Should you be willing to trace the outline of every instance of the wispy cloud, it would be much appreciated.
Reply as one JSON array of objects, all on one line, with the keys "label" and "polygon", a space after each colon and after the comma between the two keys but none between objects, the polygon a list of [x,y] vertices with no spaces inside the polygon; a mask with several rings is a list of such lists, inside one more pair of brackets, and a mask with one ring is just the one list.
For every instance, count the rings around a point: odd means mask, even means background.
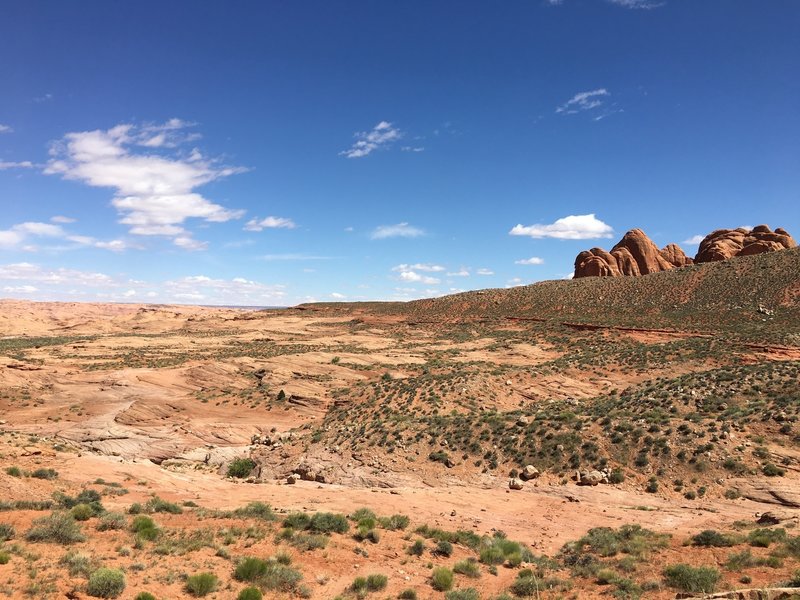
[{"label": "wispy cloud", "polygon": [[13,132],[13,128],[7,125],[0,123],[0,134],[7,133],[11,133]]},{"label": "wispy cloud", "polygon": [[477,276],[478,275],[485,276],[490,276],[495,274],[492,270],[485,268],[481,268],[476,271]]},{"label": "wispy cloud", "polygon": [[17,162],[7,161],[0,161],[0,170],[4,170],[18,168],[32,168],[36,165],[29,161],[21,161]]},{"label": "wispy cloud", "polygon": [[530,257],[532,258],[523,259],[515,261],[515,264],[522,265],[540,265],[544,264],[544,259],[537,257]]},{"label": "wispy cloud", "polygon": [[414,264],[401,264],[396,266],[392,268],[392,271],[402,271],[413,270],[427,272],[442,272],[446,270],[445,267],[440,265],[427,263],[416,263]]},{"label": "wispy cloud", "polygon": [[292,229],[296,228],[296,224],[291,219],[280,217],[269,216],[260,220],[256,218],[249,220],[243,229],[247,231],[254,231],[258,232],[264,229],[275,228],[281,228]]},{"label": "wispy cloud", "polygon": [[398,277],[399,280],[407,283],[422,283],[428,285],[434,285],[440,283],[440,279],[426,275],[424,275],[412,270],[404,270],[399,272]]},{"label": "wispy cloud", "polygon": [[402,148],[401,146],[401,151],[408,152],[419,153],[424,151],[426,149],[423,147],[403,146]]},{"label": "wispy cloud", "polygon": [[[94,247],[114,251],[121,251],[129,247],[127,243],[121,240],[102,241],[90,236],[86,236],[72,233],[66,230],[59,224],[39,222],[24,222],[13,226],[5,230],[0,230],[0,249],[11,250],[22,250],[31,252],[39,249],[33,243],[38,238],[49,238],[69,243],[74,247]],[[57,216],[50,220],[57,222]],[[62,247],[58,249],[70,249]]]},{"label": "wispy cloud", "polygon": [[663,1],[645,0],[607,0],[611,3],[629,9],[654,9],[662,6],[667,3]]},{"label": "wispy cloud", "polygon": [[406,222],[402,222],[394,225],[383,225],[376,227],[370,235],[370,239],[377,240],[399,237],[406,238],[415,238],[424,235],[424,230],[413,226]]},{"label": "wispy cloud", "polygon": [[449,272],[448,271],[447,276],[452,277],[469,277],[470,275],[470,271],[466,268],[462,267],[457,271]]},{"label": "wispy cloud", "polygon": [[365,132],[358,132],[355,134],[356,140],[350,148],[338,153],[349,158],[361,158],[367,156],[376,150],[387,147],[403,136],[403,132],[386,121],[380,121],[372,130]]},{"label": "wispy cloud", "polygon": [[682,244],[691,246],[700,244],[704,240],[706,236],[700,235],[695,235],[683,241]]},{"label": "wispy cloud", "polygon": [[313,255],[298,253],[286,253],[282,254],[272,254],[261,256],[261,260],[270,261],[295,261],[318,260],[330,260],[335,257],[327,256]]},{"label": "wispy cloud", "polygon": [[[243,168],[220,165],[217,161],[205,158],[195,149],[188,155],[165,156],[135,150],[144,147],[152,147],[153,131],[172,132],[189,125],[175,118],[160,126],[148,125],[140,127],[125,123],[109,129],[70,133],[51,147],[52,158],[48,163],[44,173],[58,175],[66,179],[80,181],[90,186],[112,188],[116,191],[111,203],[121,214],[120,223],[128,225],[131,234],[145,236],[165,236],[171,238],[178,247],[194,249],[203,244],[190,242],[192,234],[183,227],[187,219],[199,219],[209,222],[223,222],[242,217],[245,211],[228,209],[206,199],[194,190],[204,184],[242,172]],[[161,146],[168,147],[166,140]]]},{"label": "wispy cloud", "polygon": [[76,219],[69,217],[61,215],[58,215],[51,217],[50,221],[55,223],[64,224],[70,224],[76,222]]},{"label": "wispy cloud", "polygon": [[613,229],[607,224],[596,218],[595,213],[585,215],[571,215],[557,220],[551,224],[538,224],[527,226],[518,224],[511,229],[509,235],[526,236],[534,238],[549,238],[577,240],[581,239],[608,238],[612,237]]},{"label": "wispy cloud", "polygon": [[577,93],[569,100],[560,106],[556,108],[556,113],[565,114],[574,114],[599,107],[603,105],[603,98],[610,96],[610,93],[604,88]]}]

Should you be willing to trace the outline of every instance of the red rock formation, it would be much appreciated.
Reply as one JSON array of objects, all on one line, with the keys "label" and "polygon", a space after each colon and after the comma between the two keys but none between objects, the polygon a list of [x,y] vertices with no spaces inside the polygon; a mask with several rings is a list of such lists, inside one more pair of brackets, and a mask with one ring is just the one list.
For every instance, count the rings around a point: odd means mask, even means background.
[{"label": "red rock formation", "polygon": [[736,256],[744,256],[785,249],[797,246],[795,240],[784,230],[778,227],[773,233],[767,225],[760,225],[749,231],[744,228],[729,230],[717,230],[708,235],[701,243],[694,262],[701,263],[723,260]]},{"label": "red rock formation", "polygon": [[600,276],[637,276],[671,269],[677,267],[684,266],[692,262],[677,245],[671,244],[660,251],[645,233],[637,228],[626,233],[610,252],[597,248],[580,253],[575,262],[575,277]]},{"label": "red rock formation", "polygon": [[767,225],[760,225],[749,231],[744,228],[729,230],[723,229],[712,232],[701,243],[694,260],[686,256],[682,249],[676,244],[670,244],[661,250],[639,229],[629,230],[610,252],[597,248],[582,252],[576,257],[574,277],[602,276],[606,277],[629,276],[636,276],[678,268],[693,264],[723,260],[736,256],[745,256],[795,247],[797,243],[785,230],[778,228],[773,232]]}]

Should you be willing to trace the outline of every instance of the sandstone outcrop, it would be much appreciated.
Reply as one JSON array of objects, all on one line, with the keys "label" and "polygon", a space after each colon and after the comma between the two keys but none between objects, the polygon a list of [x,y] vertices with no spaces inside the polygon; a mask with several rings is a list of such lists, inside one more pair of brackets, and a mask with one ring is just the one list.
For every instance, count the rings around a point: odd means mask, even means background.
[{"label": "sandstone outcrop", "polygon": [[678,244],[670,244],[661,249],[640,229],[629,230],[618,243],[609,251],[599,248],[594,248],[582,252],[576,257],[574,277],[598,277],[638,276],[687,266],[692,264],[724,260],[738,256],[745,256],[780,250],[797,246],[796,241],[784,230],[778,227],[774,232],[767,225],[760,225],[750,230],[744,228],[716,230],[704,238],[694,259],[687,256]]},{"label": "sandstone outcrop", "polygon": [[783,228],[777,228],[774,232],[766,225],[760,225],[749,231],[745,228],[716,230],[707,236],[700,244],[695,262],[701,263],[725,260],[737,256],[746,256],[796,247],[797,243]]},{"label": "sandstone outcrop", "polygon": [[692,259],[686,256],[682,249],[674,243],[660,249],[641,229],[634,229],[627,232],[620,241],[609,252],[597,247],[580,253],[575,262],[575,277],[608,276],[636,276],[663,271],[692,264]]}]

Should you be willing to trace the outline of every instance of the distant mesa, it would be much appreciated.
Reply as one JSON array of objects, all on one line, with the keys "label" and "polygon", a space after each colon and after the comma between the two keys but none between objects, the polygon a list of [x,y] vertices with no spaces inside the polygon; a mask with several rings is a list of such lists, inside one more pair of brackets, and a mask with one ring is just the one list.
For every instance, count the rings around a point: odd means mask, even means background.
[{"label": "distant mesa", "polygon": [[576,257],[574,277],[604,277],[637,276],[683,267],[693,264],[719,261],[738,256],[746,256],[796,247],[797,244],[790,234],[779,227],[774,232],[766,225],[760,225],[750,230],[744,228],[716,230],[706,236],[700,244],[697,255],[693,259],[687,256],[677,244],[670,244],[661,249],[640,229],[629,230],[610,252],[599,248],[593,248],[582,252]]}]

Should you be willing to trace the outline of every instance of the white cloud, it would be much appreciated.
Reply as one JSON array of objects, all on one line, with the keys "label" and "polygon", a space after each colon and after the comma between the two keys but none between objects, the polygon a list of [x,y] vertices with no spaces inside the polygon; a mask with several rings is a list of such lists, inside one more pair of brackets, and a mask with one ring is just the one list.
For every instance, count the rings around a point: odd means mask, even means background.
[{"label": "white cloud", "polygon": [[6,170],[16,168],[33,168],[35,165],[30,161],[10,162],[12,161],[0,161],[0,170]]},{"label": "white cloud", "polygon": [[287,296],[283,285],[268,285],[238,277],[229,280],[223,279],[216,279],[203,275],[198,275],[167,281],[161,286],[167,299],[188,300],[212,304],[265,305],[280,303]]},{"label": "white cloud", "polygon": [[476,275],[487,276],[494,275],[494,273],[492,270],[485,268],[481,268],[476,271]]},{"label": "white cloud", "polygon": [[76,222],[76,219],[70,217],[59,215],[51,217],[50,221],[55,223],[64,224],[68,224]]},{"label": "white cloud", "polygon": [[654,9],[663,6],[666,2],[659,2],[651,0],[607,0],[611,3],[625,8],[634,9]]},{"label": "white cloud", "polygon": [[346,296],[340,293],[334,292],[330,294],[331,297],[337,299],[344,299],[347,297]]},{"label": "white cloud", "polygon": [[13,130],[10,126],[0,123],[0,134],[7,133],[11,133],[14,131]]},{"label": "white cloud", "polygon": [[612,237],[613,229],[607,224],[596,218],[595,213],[585,215],[571,215],[557,220],[551,224],[538,224],[527,226],[518,224],[511,229],[508,234],[518,236],[528,236],[534,238],[551,238],[577,240],[581,239],[608,238]]},{"label": "white cloud", "polygon": [[401,264],[391,268],[392,271],[400,271],[413,270],[427,272],[441,272],[445,271],[445,267],[439,265],[427,263],[418,263],[414,264]]},{"label": "white cloud", "polygon": [[[89,246],[116,251],[121,251],[128,247],[126,243],[120,240],[101,241],[89,236],[71,234],[65,230],[58,224],[38,222],[24,222],[13,226],[7,230],[0,230],[0,249],[20,249],[28,251],[37,250],[35,246],[28,244],[23,247],[23,243],[37,237],[52,238],[64,240],[80,246]],[[58,220],[54,216],[53,221]]]},{"label": "white cloud", "polygon": [[523,279],[516,277],[509,280],[508,281],[505,288],[519,287],[524,285]]},{"label": "white cloud", "polygon": [[399,271],[398,279],[407,283],[422,283],[428,285],[434,285],[440,283],[440,280],[434,277],[423,275],[412,270]]},{"label": "white cloud", "polygon": [[697,245],[701,243],[705,238],[707,236],[699,235],[695,235],[684,241],[683,240],[682,244],[687,245]]},{"label": "white cloud", "polygon": [[603,104],[603,98],[611,95],[605,88],[598,89],[579,93],[574,96],[564,104],[556,108],[556,113],[567,114],[574,114],[579,112],[596,108]]},{"label": "white cloud", "polygon": [[245,211],[228,209],[208,200],[194,190],[202,185],[244,171],[240,168],[223,166],[194,152],[187,158],[141,153],[133,149],[148,144],[155,130],[166,135],[189,125],[174,118],[163,125],[146,125],[139,128],[126,123],[109,129],[69,133],[51,148],[52,159],[48,163],[44,173],[61,175],[65,179],[80,181],[90,186],[112,188],[116,192],[111,202],[121,215],[120,223],[128,225],[131,234],[170,236],[179,247],[196,248],[199,244],[189,244],[186,240],[192,236],[183,226],[188,219],[201,219],[207,222],[223,222],[241,217]]},{"label": "white cloud", "polygon": [[9,293],[13,293],[30,294],[39,290],[36,287],[31,285],[23,285],[19,286],[5,286],[3,289],[4,292]]},{"label": "white cloud", "polygon": [[311,255],[299,253],[286,253],[282,254],[271,254],[262,256],[261,259],[267,261],[294,261],[317,260],[329,260],[333,258],[329,256]]},{"label": "white cloud", "polygon": [[357,132],[354,136],[358,139],[350,148],[339,153],[349,158],[360,158],[368,155],[378,149],[386,147],[403,136],[403,132],[396,128],[389,122],[385,121],[380,121],[371,131],[365,132]]},{"label": "white cloud", "polygon": [[422,147],[402,146],[404,147],[401,147],[401,151],[405,152],[409,152],[418,153],[423,152],[426,148]]},{"label": "white cloud", "polygon": [[269,216],[260,220],[256,219],[252,219],[245,225],[244,230],[249,231],[254,231],[259,232],[266,228],[281,228],[292,229],[296,228],[296,224],[290,219],[281,217]]},{"label": "white cloud", "polygon": [[527,259],[523,259],[515,261],[515,264],[522,265],[540,265],[544,264],[544,259],[537,257],[532,257]]},{"label": "white cloud", "polygon": [[392,238],[396,237],[413,238],[425,235],[423,230],[413,226],[406,222],[402,222],[394,225],[383,225],[376,227],[370,235],[370,238],[374,240]]},{"label": "white cloud", "polygon": [[458,270],[459,271],[449,272],[448,271],[447,276],[454,277],[466,277],[470,276],[470,274],[469,270],[463,267]]}]

